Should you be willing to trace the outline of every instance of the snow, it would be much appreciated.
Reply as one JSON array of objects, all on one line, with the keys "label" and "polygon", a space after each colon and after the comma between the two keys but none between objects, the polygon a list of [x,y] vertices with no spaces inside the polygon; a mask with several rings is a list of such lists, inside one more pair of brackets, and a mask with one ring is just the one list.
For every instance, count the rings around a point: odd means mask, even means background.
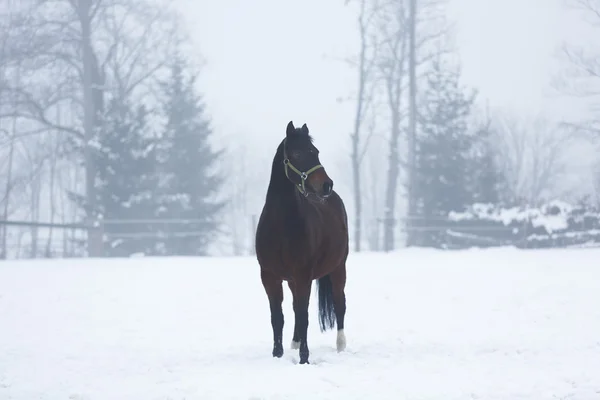
[{"label": "snow", "polygon": [[[452,221],[458,221],[478,219],[500,222],[507,226],[512,223],[530,221],[534,227],[542,227],[549,233],[566,229],[568,228],[568,214],[572,212],[573,208],[570,204],[560,201],[555,200],[539,208],[535,207],[530,207],[522,208],[518,207],[504,208],[497,209],[495,205],[491,204],[479,203],[473,204],[469,211],[461,212],[450,212],[448,218]],[[550,214],[552,210],[555,214]]]},{"label": "snow", "polygon": [[600,249],[539,250],[533,251],[500,248],[452,252],[418,249],[386,254],[350,254],[348,269],[346,335],[348,348],[342,354],[335,351],[336,332],[320,333],[315,313],[316,299],[313,291],[309,331],[310,365],[298,365],[298,352],[290,350],[294,317],[289,292],[285,285],[284,358],[271,358],[272,338],[267,300],[260,281],[257,263],[253,258],[141,258],[102,260],[13,261],[0,263],[0,400],[62,399],[124,399],[131,400],[178,399],[474,399],[497,400],[550,399],[588,400],[600,398]]}]

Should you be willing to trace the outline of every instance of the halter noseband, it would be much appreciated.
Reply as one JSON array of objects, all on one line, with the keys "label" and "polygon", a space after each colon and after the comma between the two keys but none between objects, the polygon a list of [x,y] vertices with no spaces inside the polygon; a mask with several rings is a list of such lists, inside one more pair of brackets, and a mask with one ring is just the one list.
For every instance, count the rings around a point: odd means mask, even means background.
[{"label": "halter noseband", "polygon": [[[299,192],[306,197],[308,196],[305,186],[305,182],[308,178],[310,174],[323,167],[319,163],[308,170],[304,172],[301,171],[292,164],[291,163],[287,155],[286,148],[286,141],[284,138],[283,149],[283,154],[284,158],[283,163],[286,176],[292,183],[294,183]],[[296,184],[289,178],[288,168],[300,176],[302,183]]]}]

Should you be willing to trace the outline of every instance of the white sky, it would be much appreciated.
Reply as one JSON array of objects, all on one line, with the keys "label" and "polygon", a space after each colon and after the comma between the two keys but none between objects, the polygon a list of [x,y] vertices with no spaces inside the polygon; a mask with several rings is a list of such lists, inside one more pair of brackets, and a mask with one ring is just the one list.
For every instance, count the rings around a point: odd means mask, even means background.
[{"label": "white sky", "polygon": [[[251,143],[261,142],[255,151],[262,151],[267,140],[268,160],[281,138],[288,120],[293,120],[297,124],[307,123],[321,151],[323,163],[336,162],[344,155],[339,143],[348,144],[347,134],[351,130],[353,106],[351,102],[340,103],[336,100],[351,95],[355,88],[355,72],[338,59],[355,54],[357,41],[355,8],[344,6],[345,0],[179,0],[187,18],[188,27],[199,51],[206,60],[202,82],[202,88],[216,129],[227,136],[245,135]],[[457,44],[463,68],[464,82],[477,88],[480,93],[479,100],[488,99],[491,106],[512,110],[524,115],[542,113],[554,117],[573,115],[577,110],[571,103],[547,95],[552,93],[549,83],[558,66],[555,54],[562,41],[573,36],[580,24],[562,5],[563,0],[450,0],[449,18],[455,23]]]}]

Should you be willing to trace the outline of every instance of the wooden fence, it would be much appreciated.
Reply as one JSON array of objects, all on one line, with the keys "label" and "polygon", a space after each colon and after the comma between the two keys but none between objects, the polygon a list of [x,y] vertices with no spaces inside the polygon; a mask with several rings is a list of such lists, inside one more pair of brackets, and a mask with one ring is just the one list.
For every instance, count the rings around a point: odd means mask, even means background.
[{"label": "wooden fence", "polygon": [[77,231],[85,234],[87,256],[92,257],[104,257],[103,238],[103,224],[97,221],[93,221],[82,223],[73,223],[67,224],[44,222],[22,221],[0,220],[0,227],[2,227],[5,233],[3,240],[3,250],[0,255],[3,259],[7,258],[6,249],[6,227],[22,227],[34,229],[44,229]]}]

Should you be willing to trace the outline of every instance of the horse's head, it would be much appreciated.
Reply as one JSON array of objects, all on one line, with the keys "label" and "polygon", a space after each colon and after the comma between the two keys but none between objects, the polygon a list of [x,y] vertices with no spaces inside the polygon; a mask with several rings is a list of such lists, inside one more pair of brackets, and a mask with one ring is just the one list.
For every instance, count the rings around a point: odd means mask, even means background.
[{"label": "horse's head", "polygon": [[292,182],[305,197],[312,193],[322,200],[332,194],[333,182],[329,177],[319,160],[319,151],[314,145],[307,126],[305,123],[301,128],[295,128],[293,122],[291,121],[287,124],[286,137],[283,143],[283,167],[288,180]]}]

